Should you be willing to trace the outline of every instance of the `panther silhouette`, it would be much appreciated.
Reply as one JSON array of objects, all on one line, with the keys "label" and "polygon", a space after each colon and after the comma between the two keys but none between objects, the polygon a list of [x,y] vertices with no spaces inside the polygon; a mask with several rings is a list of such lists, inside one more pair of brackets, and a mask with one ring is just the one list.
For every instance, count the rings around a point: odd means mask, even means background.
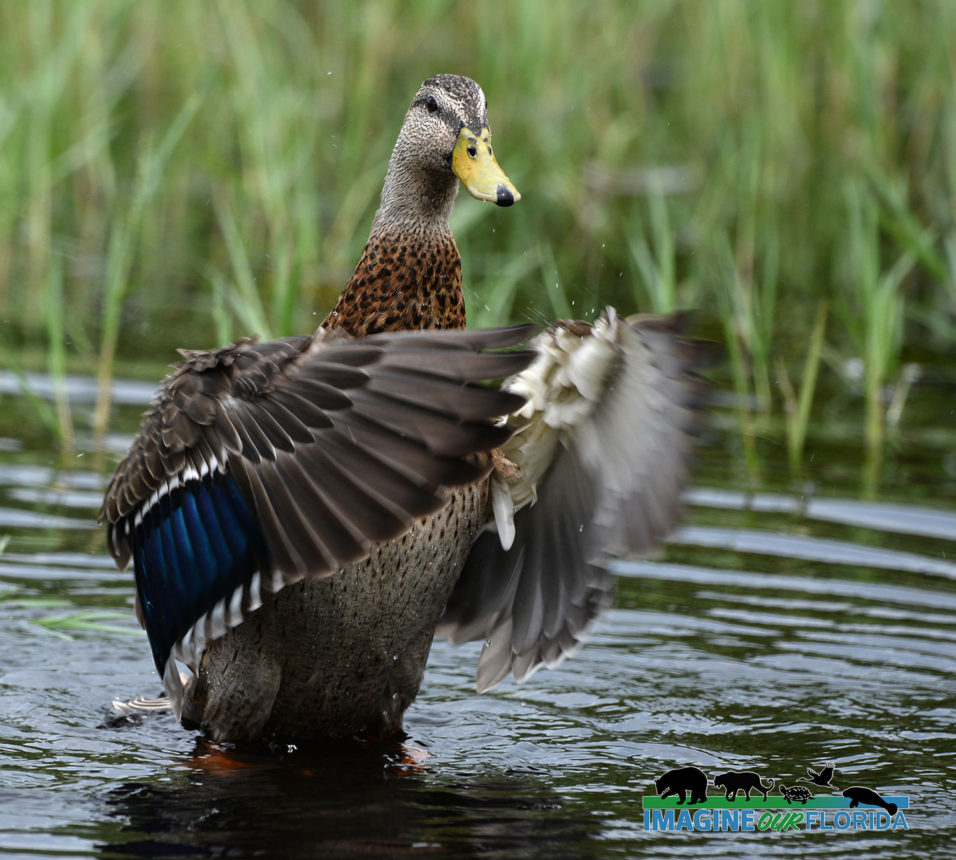
[{"label": "panther silhouette", "polygon": [[761,793],[766,801],[768,793],[774,786],[774,780],[770,779],[770,785],[765,787],[762,782],[761,778],[756,772],[727,772],[714,777],[714,786],[725,788],[726,798],[729,802],[735,800],[738,791],[744,791],[748,801],[752,790]]}]

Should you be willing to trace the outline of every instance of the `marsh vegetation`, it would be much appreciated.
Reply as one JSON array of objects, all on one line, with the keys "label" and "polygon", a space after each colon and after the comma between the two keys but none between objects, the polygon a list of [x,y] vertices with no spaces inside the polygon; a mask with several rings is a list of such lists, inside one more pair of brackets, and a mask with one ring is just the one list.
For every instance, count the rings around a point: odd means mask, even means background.
[{"label": "marsh vegetation", "polygon": [[[525,195],[520,207],[506,213],[462,200],[454,224],[464,261],[471,324],[590,315],[609,302],[628,312],[695,308],[694,330],[726,345],[722,379],[735,394],[741,479],[758,483],[767,445],[786,445],[792,476],[815,476],[807,445],[822,432],[860,441],[862,481],[868,493],[893,479],[892,454],[919,368],[952,360],[956,318],[956,90],[956,7],[949,3],[771,3],[510,4],[489,17],[466,5],[440,3],[312,4],[274,0],[210,3],[39,0],[0,8],[0,359],[7,368],[95,371],[102,391],[89,428],[100,437],[109,425],[108,383],[120,360],[125,372],[155,379],[176,345],[209,346],[250,330],[272,335],[309,330],[330,307],[362,247],[400,118],[419,80],[439,70],[456,70],[476,77],[488,93],[499,158]],[[61,392],[55,406],[40,409],[51,431],[70,446],[76,423]]]}]

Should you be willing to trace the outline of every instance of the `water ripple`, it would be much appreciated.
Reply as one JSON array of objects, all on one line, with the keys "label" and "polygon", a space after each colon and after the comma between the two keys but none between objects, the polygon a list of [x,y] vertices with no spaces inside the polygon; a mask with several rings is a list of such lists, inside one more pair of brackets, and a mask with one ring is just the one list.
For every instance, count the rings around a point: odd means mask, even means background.
[{"label": "water ripple", "polygon": [[[643,832],[640,797],[654,792],[654,777],[673,767],[694,764],[710,772],[751,769],[789,784],[811,766],[834,760],[840,777],[912,797],[909,840],[878,836],[722,835],[720,854],[757,856],[941,856],[938,833],[951,836],[956,767],[956,564],[949,558],[956,535],[956,513],[927,506],[694,489],[687,494],[692,523],[679,530],[658,561],[617,560],[618,607],[605,614],[577,656],[519,686],[511,681],[480,697],[473,688],[481,642],[458,648],[436,641],[420,696],[407,715],[408,741],[385,749],[339,743],[317,755],[248,753],[213,748],[163,714],[129,722],[111,713],[110,700],[161,692],[144,635],[134,629],[132,577],[114,569],[93,521],[105,480],[98,473],[58,471],[13,445],[0,445],[0,529],[12,530],[0,566],[0,853],[13,855],[198,856],[284,851],[305,856],[349,850],[361,856],[411,852],[513,856],[714,856],[714,842]],[[128,613],[110,629],[65,631],[66,639],[41,623],[80,611],[107,609]],[[133,386],[128,402],[146,403],[153,387]],[[109,446],[119,452],[131,437],[117,432]]]},{"label": "water ripple", "polygon": [[698,506],[754,512],[794,514],[809,519],[862,527],[884,532],[899,533],[956,541],[956,513],[907,504],[831,498],[809,498],[766,493],[749,494],[710,488],[692,488],[684,494],[685,503]]},{"label": "water ripple", "polygon": [[702,547],[720,548],[745,553],[777,556],[782,558],[799,559],[824,563],[903,571],[956,579],[956,563],[902,551],[864,546],[850,542],[762,530],[722,528],[718,527],[688,526],[679,529],[670,537],[670,541]]}]

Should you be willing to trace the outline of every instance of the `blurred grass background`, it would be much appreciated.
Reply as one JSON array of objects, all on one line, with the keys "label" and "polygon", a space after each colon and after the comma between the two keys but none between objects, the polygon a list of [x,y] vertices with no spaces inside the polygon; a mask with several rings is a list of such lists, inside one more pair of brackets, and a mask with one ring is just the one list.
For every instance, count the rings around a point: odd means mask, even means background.
[{"label": "blurred grass background", "polygon": [[[875,484],[887,428],[902,413],[914,363],[952,361],[956,319],[956,4],[945,0],[914,2],[748,0],[467,4],[439,1],[351,3],[275,0],[35,0],[0,4],[0,360],[6,367],[95,370],[104,385],[116,370],[156,377],[176,346],[209,347],[250,330],[272,335],[311,330],[331,306],[363,247],[401,118],[421,79],[443,70],[472,75],[486,90],[497,158],[524,195],[518,207],[503,211],[462,197],[454,215],[472,325],[593,314],[608,302],[625,312],[698,308],[697,329],[727,344],[727,384],[736,391],[742,455],[752,473],[759,469],[757,438],[778,433],[798,473],[809,424],[823,419],[818,388],[849,392],[836,398],[864,437]],[[110,405],[104,396],[92,421],[105,430]],[[59,432],[71,433],[69,410],[60,410]]]}]

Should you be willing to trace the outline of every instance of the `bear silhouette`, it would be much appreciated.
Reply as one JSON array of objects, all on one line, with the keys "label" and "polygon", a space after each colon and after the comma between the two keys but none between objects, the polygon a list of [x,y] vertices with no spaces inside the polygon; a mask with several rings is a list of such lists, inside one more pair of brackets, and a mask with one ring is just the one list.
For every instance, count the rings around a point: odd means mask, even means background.
[{"label": "bear silhouette", "polygon": [[687,793],[691,793],[689,804],[705,802],[707,798],[707,775],[697,767],[690,766],[682,768],[670,770],[655,780],[655,786],[659,795],[664,798],[675,794],[679,795],[678,804],[684,804]]},{"label": "bear silhouette", "polygon": [[762,783],[760,776],[754,772],[727,772],[714,777],[714,785],[725,789],[727,801],[734,801],[739,790],[745,792],[746,797],[749,801],[751,790],[761,793],[766,801],[768,793],[774,786],[774,780],[770,779],[770,785],[765,787]]},{"label": "bear silhouette", "polygon": [[881,807],[887,811],[890,815],[895,815],[898,810],[898,806],[894,803],[885,801],[878,793],[869,788],[858,786],[853,786],[843,791],[843,795],[851,800],[850,808],[854,808],[862,804]]}]

